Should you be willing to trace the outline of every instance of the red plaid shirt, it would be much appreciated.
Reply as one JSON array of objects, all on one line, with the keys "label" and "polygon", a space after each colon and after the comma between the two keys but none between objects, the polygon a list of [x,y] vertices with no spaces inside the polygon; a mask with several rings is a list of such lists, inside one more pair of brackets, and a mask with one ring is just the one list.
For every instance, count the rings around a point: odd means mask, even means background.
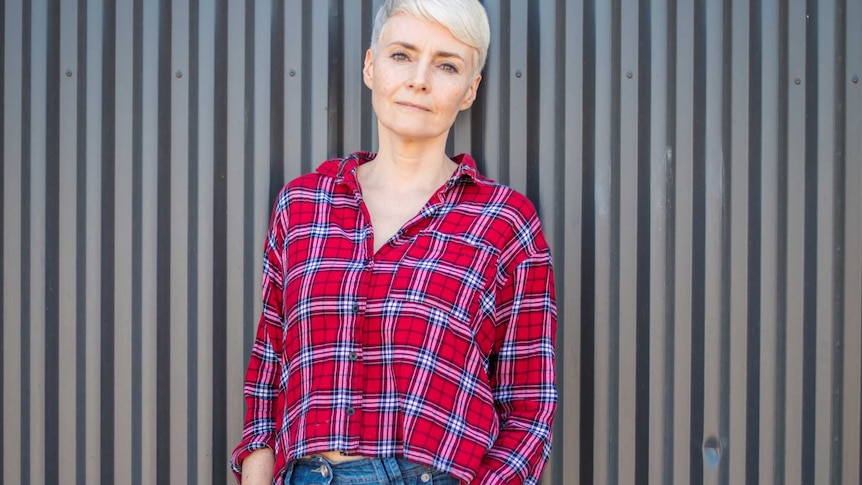
[{"label": "red plaid shirt", "polygon": [[554,366],[556,314],[551,257],[534,208],[525,197],[478,174],[474,161],[467,154],[455,158],[459,168],[416,216],[373,255],[372,229],[355,174],[358,165],[374,158],[373,154],[357,153],[343,159],[324,162],[315,173],[299,177],[282,190],[275,205],[266,242],[263,269],[263,309],[244,385],[247,410],[241,442],[232,455],[231,464],[239,479],[241,461],[252,451],[268,446],[276,452],[275,482],[281,485],[287,461],[325,450],[372,457],[404,456],[408,460],[445,471],[464,482],[488,484],[536,483],[550,454],[552,421],[557,399]]}]

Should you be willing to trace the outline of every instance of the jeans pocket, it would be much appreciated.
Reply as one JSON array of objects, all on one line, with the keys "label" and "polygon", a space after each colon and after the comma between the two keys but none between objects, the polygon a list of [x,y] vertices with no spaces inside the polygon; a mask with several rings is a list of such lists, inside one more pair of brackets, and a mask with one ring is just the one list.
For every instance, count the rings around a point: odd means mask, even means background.
[{"label": "jeans pocket", "polygon": [[439,471],[430,467],[422,467],[421,473],[412,474],[410,478],[404,480],[405,485],[458,485],[459,481],[450,475]]}]

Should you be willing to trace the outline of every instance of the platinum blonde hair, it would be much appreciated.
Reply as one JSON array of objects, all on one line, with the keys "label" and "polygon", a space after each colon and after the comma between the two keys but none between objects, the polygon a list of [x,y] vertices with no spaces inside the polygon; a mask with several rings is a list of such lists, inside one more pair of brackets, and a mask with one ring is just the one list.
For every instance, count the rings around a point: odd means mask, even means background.
[{"label": "platinum blonde hair", "polygon": [[474,72],[477,76],[484,66],[490,42],[490,29],[488,17],[484,7],[478,0],[385,0],[377,12],[373,27],[370,49],[376,54],[381,35],[386,22],[393,16],[399,14],[407,14],[430,21],[434,22],[448,29],[457,40],[473,48],[476,54]]}]

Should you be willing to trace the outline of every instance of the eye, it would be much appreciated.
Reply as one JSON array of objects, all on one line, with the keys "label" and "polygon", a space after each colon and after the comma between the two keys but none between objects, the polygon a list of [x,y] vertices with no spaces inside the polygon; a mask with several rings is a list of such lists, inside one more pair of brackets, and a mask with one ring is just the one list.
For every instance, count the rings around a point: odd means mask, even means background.
[{"label": "eye", "polygon": [[449,63],[445,63],[441,65],[441,69],[442,69],[447,72],[453,73],[457,73],[459,72],[458,67],[453,64]]},{"label": "eye", "polygon": [[390,56],[390,58],[396,61],[406,61],[409,59],[408,58],[407,54],[401,51],[394,51]]}]

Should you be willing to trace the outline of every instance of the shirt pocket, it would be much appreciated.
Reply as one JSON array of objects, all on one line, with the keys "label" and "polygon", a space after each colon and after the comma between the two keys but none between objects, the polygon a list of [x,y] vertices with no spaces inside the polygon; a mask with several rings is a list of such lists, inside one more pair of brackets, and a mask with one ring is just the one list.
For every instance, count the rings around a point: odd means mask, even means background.
[{"label": "shirt pocket", "polygon": [[399,301],[406,308],[412,308],[410,312],[427,320],[429,324],[444,325],[454,334],[468,341],[473,341],[481,323],[492,314],[494,306],[493,280],[496,270],[499,252],[495,247],[480,242],[472,241],[468,236],[444,234],[428,231],[417,236],[401,258],[391,282],[389,298]]}]

